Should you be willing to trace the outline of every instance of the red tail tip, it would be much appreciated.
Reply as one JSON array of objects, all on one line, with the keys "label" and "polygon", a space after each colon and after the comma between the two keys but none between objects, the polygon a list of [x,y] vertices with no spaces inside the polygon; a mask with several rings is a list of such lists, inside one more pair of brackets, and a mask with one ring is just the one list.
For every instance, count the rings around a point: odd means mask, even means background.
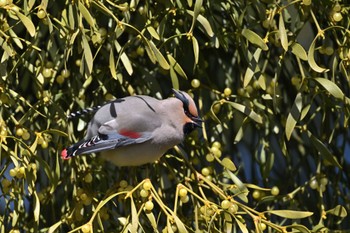
[{"label": "red tail tip", "polygon": [[61,158],[65,160],[67,160],[71,157],[68,157],[67,152],[67,150],[65,149],[63,150],[62,150],[61,154]]}]

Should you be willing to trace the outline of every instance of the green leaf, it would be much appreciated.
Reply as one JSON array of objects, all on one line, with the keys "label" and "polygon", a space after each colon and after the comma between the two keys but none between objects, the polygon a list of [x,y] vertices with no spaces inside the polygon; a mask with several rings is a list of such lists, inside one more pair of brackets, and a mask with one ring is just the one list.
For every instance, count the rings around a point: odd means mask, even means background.
[{"label": "green leaf", "polygon": [[92,71],[93,67],[93,58],[91,50],[88,42],[85,35],[82,35],[82,44],[84,52],[84,57],[87,67],[89,75]]},{"label": "green leaf", "polygon": [[331,154],[331,153],[323,143],[318,139],[309,131],[307,131],[307,134],[312,142],[315,148],[316,149],[318,150],[322,158],[331,164],[340,168],[342,168],[341,166],[334,155]]},{"label": "green leaf", "polygon": [[36,191],[34,192],[33,193],[35,198],[34,201],[34,218],[35,222],[39,223],[37,222],[39,222],[40,212],[40,201]]},{"label": "green leaf", "polygon": [[116,67],[114,57],[114,53],[112,47],[110,50],[109,62],[109,66],[111,74],[114,79],[117,79]]},{"label": "green leaf", "polygon": [[160,40],[160,38],[157,32],[154,28],[155,27],[149,26],[148,25],[147,30],[151,35],[151,36],[157,40]]},{"label": "green leaf", "polygon": [[221,105],[221,102],[219,101],[214,101],[211,106],[210,111],[210,115],[216,123],[221,124],[221,122],[214,112],[214,106],[217,105]]},{"label": "green leaf", "polygon": [[256,122],[260,124],[262,124],[262,120],[261,116],[254,112],[254,111],[243,105],[229,101],[224,102],[227,103],[231,105],[232,107],[246,115],[250,118]]},{"label": "green leaf", "polygon": [[187,79],[187,75],[186,74],[182,68],[172,55],[168,53],[167,56],[168,59],[171,66],[178,74],[186,79]]},{"label": "green leaf", "polygon": [[235,165],[230,158],[224,158],[221,162],[224,167],[231,171],[235,171],[237,170]]},{"label": "green leaf", "polygon": [[[260,68],[258,64],[258,63],[261,53],[262,50],[259,48],[257,48],[252,57],[250,54],[249,59],[249,65],[246,70],[244,78],[243,85],[245,87],[249,84],[255,73],[260,72]],[[249,52],[248,52],[249,54],[251,53]]]},{"label": "green leaf", "polygon": [[[302,225],[296,224],[292,224],[294,225],[284,226],[288,229],[289,228],[296,230],[297,231],[290,231],[292,232],[296,232],[307,233],[311,233],[311,231],[309,229]],[[316,231],[314,232],[318,232],[320,231]]]},{"label": "green leaf", "polygon": [[281,41],[282,48],[286,51],[288,51],[288,40],[287,33],[285,28],[283,15],[283,11],[282,9],[279,19],[279,33]]},{"label": "green leaf", "polygon": [[173,67],[170,67],[170,75],[172,83],[173,88],[175,89],[179,89],[179,81],[175,71],[174,71]]},{"label": "green leaf", "polygon": [[231,214],[230,214],[226,212],[224,212],[225,225],[224,229],[225,227],[225,231],[223,232],[232,232],[233,224],[232,225],[233,220],[232,222],[232,218]]},{"label": "green leaf", "polygon": [[249,233],[248,229],[247,228],[246,224],[242,223],[235,215],[232,216],[235,218],[236,222],[238,225],[238,226],[240,229],[242,233]]},{"label": "green leaf", "polygon": [[157,58],[151,47],[150,43],[146,43],[145,49],[148,56],[152,63],[155,64],[157,62]]},{"label": "green leaf", "polygon": [[[200,14],[197,17],[197,21],[202,25],[205,31],[210,37],[214,36],[214,33],[209,22],[205,17]],[[194,12],[190,10],[187,10],[187,13],[193,17],[194,16]]]},{"label": "green leaf", "polygon": [[311,68],[315,71],[319,73],[321,73],[329,71],[329,69],[323,68],[319,66],[316,64],[314,56],[315,44],[318,37],[315,37],[315,38],[312,42],[309,49],[308,54],[308,61]]},{"label": "green leaf", "polygon": [[314,80],[330,93],[333,96],[338,99],[343,100],[345,96],[341,89],[333,82],[325,78],[315,78],[311,80]]},{"label": "green leaf", "polygon": [[202,5],[202,1],[204,0],[196,0],[193,13],[192,23],[190,28],[189,33],[192,34],[194,27],[196,21],[198,16],[200,13],[200,12]]},{"label": "green leaf", "polygon": [[313,215],[313,212],[304,211],[286,210],[266,210],[268,211],[264,211],[264,213],[268,213],[279,216],[284,218],[293,219],[299,219],[309,217]]},{"label": "green leaf", "polygon": [[[2,60],[1,58],[1,63],[6,60],[7,60],[7,58],[12,56],[14,53],[14,52],[11,46],[10,47],[6,40],[4,40],[1,36],[0,38],[0,42],[1,48],[6,52],[4,53],[3,54]],[[4,56],[5,54],[8,56]]]},{"label": "green leaf", "polygon": [[63,223],[61,219],[60,221],[59,221],[53,225],[49,227],[51,228],[48,229],[48,233],[51,233],[58,232],[56,231],[59,226]]},{"label": "green leaf", "polygon": [[31,37],[35,37],[34,36],[36,32],[35,27],[32,21],[26,16],[20,12],[18,11],[16,11],[16,13],[20,20],[22,21],[23,25],[24,25],[31,36]]},{"label": "green leaf", "polygon": [[8,30],[11,36],[11,38],[20,49],[23,49],[23,45],[21,41],[18,37],[16,33],[10,28],[9,30]]},{"label": "green leaf", "polygon": [[298,93],[294,101],[294,103],[288,116],[286,121],[285,132],[288,141],[290,138],[294,129],[296,124],[300,117],[302,106],[302,97],[301,93]]},{"label": "green leaf", "polygon": [[234,194],[244,202],[247,203],[248,201],[247,194],[248,196],[249,191],[246,186],[234,173],[227,169],[224,171],[226,171],[233,182],[238,187],[238,191],[237,189],[234,189],[232,190]]},{"label": "green leaf", "polygon": [[137,210],[133,200],[132,195],[130,199],[131,201],[131,219],[132,217],[131,224],[131,232],[137,232],[138,227],[139,223]]},{"label": "green leaf", "polygon": [[251,43],[258,46],[260,48],[265,51],[269,50],[268,49],[268,47],[264,40],[257,34],[249,29],[246,28],[242,30],[242,36],[243,36]]},{"label": "green leaf", "polygon": [[191,37],[192,41],[193,49],[195,61],[195,65],[197,65],[199,60],[199,47],[197,39],[193,36]]},{"label": "green leaf", "polygon": [[346,208],[340,205],[337,205],[335,208],[327,210],[326,212],[327,214],[331,214],[339,217],[344,218],[348,215],[347,214]]},{"label": "green leaf", "polygon": [[43,133],[54,134],[64,137],[68,137],[68,134],[62,131],[55,129],[48,129],[41,132]]},{"label": "green leaf", "polygon": [[250,184],[246,183],[245,185],[249,188],[262,191],[270,192],[272,190],[269,188],[263,188],[259,186],[252,184]]},{"label": "green leaf", "polygon": [[130,76],[133,74],[133,69],[130,61],[128,57],[125,52],[121,52],[122,50],[122,48],[116,39],[115,41],[115,46],[118,53],[119,51],[120,57],[120,58],[127,72]]},{"label": "green leaf", "polygon": [[153,213],[151,212],[146,211],[145,213],[150,222],[152,227],[154,228],[152,229],[157,229],[158,223],[157,225],[156,219]]},{"label": "green leaf", "polygon": [[295,42],[291,44],[292,53],[302,60],[306,61],[308,60],[308,56],[305,50],[299,43]]},{"label": "green leaf", "polygon": [[175,221],[176,225],[178,229],[178,232],[181,233],[188,233],[188,232],[184,224],[175,214],[176,213],[173,213],[173,217]]},{"label": "green leaf", "polygon": [[162,54],[158,49],[153,42],[154,41],[149,41],[149,44],[156,57],[156,58],[160,65],[163,69],[168,70],[170,69],[170,67],[168,63]]},{"label": "green leaf", "polygon": [[92,28],[95,28],[95,20],[93,16],[92,18],[92,16],[88,10],[84,5],[81,0],[80,2],[79,0],[78,5],[79,11],[80,11],[85,19]]}]

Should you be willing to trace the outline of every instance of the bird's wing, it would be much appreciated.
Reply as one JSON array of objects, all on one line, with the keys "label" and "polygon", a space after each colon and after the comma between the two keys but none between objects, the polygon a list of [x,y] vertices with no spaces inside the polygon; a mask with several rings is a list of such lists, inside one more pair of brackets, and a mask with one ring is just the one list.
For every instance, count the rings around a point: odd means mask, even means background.
[{"label": "bird's wing", "polygon": [[143,143],[151,139],[150,133],[141,133],[143,134],[132,132],[134,133],[128,132],[124,132],[125,134],[129,134],[129,136],[117,133],[105,134],[100,134],[91,138],[77,143],[62,151],[61,155],[63,159],[68,159],[75,156],[82,154],[86,154],[115,149],[119,147],[130,145]]}]

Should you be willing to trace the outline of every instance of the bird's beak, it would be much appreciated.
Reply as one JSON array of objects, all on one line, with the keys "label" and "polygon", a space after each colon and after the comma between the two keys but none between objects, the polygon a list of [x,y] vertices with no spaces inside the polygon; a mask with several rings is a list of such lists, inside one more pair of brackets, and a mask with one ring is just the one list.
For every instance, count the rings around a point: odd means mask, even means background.
[{"label": "bird's beak", "polygon": [[191,117],[191,121],[192,120],[194,125],[200,128],[202,128],[202,127],[201,123],[205,121],[203,120],[199,117],[198,116],[196,117]]}]

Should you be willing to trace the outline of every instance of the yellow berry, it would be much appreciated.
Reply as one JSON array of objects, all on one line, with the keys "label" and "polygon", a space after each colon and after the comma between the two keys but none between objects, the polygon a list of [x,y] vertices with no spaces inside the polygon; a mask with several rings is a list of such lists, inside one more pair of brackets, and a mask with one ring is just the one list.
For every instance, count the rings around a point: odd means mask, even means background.
[{"label": "yellow berry", "polygon": [[342,20],[343,18],[342,14],[339,12],[335,12],[332,16],[333,20],[336,22],[338,22]]},{"label": "yellow berry", "polygon": [[45,149],[48,147],[48,142],[45,140],[43,140],[41,144],[41,146],[44,150]]},{"label": "yellow berry", "polygon": [[9,181],[9,180],[5,178],[6,179],[1,180],[1,183],[4,188],[9,187],[11,185],[11,181]]},{"label": "yellow berry", "polygon": [[215,147],[219,149],[221,148],[221,143],[217,141],[215,141],[212,143],[212,147]]},{"label": "yellow berry", "polygon": [[238,210],[238,205],[234,203],[231,203],[233,204],[229,207],[228,211],[232,214],[236,214]]},{"label": "yellow berry", "polygon": [[192,87],[194,88],[198,88],[199,87],[201,83],[200,84],[200,80],[196,79],[193,79],[191,82]]},{"label": "yellow berry", "polygon": [[210,175],[210,169],[206,167],[204,167],[204,169],[203,167],[201,171],[202,175],[206,176]]},{"label": "yellow berry", "polygon": [[19,168],[19,173],[23,175],[25,174],[25,168],[23,166]]},{"label": "yellow berry", "polygon": [[152,185],[150,181],[145,181],[143,185],[143,189],[147,190],[147,191],[151,189],[152,187]]},{"label": "yellow berry", "polygon": [[109,101],[116,98],[110,93],[107,93],[107,95],[106,93],[104,97],[106,101]]},{"label": "yellow berry", "polygon": [[58,75],[56,78],[56,82],[59,84],[63,84],[65,80],[65,79],[62,75]]},{"label": "yellow berry", "polygon": [[211,150],[211,152],[215,157],[220,158],[222,154],[221,150],[216,147],[213,147],[209,150]]},{"label": "yellow berry", "polygon": [[6,129],[2,129],[0,133],[0,134],[2,137],[6,137],[7,135],[7,129],[5,128]]},{"label": "yellow berry", "polygon": [[272,186],[271,193],[273,196],[277,196],[279,193],[279,188],[276,186],[274,186],[273,188]]},{"label": "yellow berry", "polygon": [[221,104],[217,104],[219,103],[215,104],[212,108],[214,113],[217,114],[219,113],[221,108]]},{"label": "yellow berry", "polygon": [[244,96],[245,96],[245,92],[244,88],[239,88],[237,92],[239,94],[237,95]]},{"label": "yellow berry", "polygon": [[103,38],[104,37],[107,35],[107,29],[103,27],[102,27],[100,29],[99,27],[99,32]]},{"label": "yellow berry", "polygon": [[181,195],[180,200],[182,203],[186,203],[189,202],[190,198],[189,199],[189,195],[185,195],[187,196],[182,196]]},{"label": "yellow berry", "polygon": [[39,9],[37,13],[37,17],[40,19],[42,19],[46,17],[46,13],[45,10],[41,9]]},{"label": "yellow berry", "polygon": [[78,67],[82,66],[81,65],[81,59],[77,59],[75,62],[75,65]]},{"label": "yellow berry", "polygon": [[223,200],[221,203],[221,207],[224,209],[228,209],[232,204],[229,200]]},{"label": "yellow berry", "polygon": [[212,181],[213,177],[210,175],[209,175],[205,177],[207,180]]},{"label": "yellow berry", "polygon": [[121,180],[119,183],[120,187],[122,188],[126,188],[128,186],[128,182],[125,180]]},{"label": "yellow berry", "polygon": [[93,178],[91,173],[87,173],[84,177],[84,181],[87,183],[91,183],[93,179]]},{"label": "yellow berry", "polygon": [[261,222],[260,224],[259,222],[259,228],[263,231],[267,228],[266,224]]},{"label": "yellow berry", "polygon": [[340,6],[339,2],[335,2],[337,3],[333,6],[333,11],[341,11],[341,4]]},{"label": "yellow berry", "polygon": [[150,200],[145,203],[145,208],[147,211],[151,211],[154,207],[154,205],[152,201]]},{"label": "yellow berry", "polygon": [[215,159],[213,154],[209,153],[206,155],[206,160],[209,162],[213,162]]},{"label": "yellow berry", "polygon": [[261,196],[261,194],[259,190],[254,190],[252,194],[252,195],[254,199],[259,199]]},{"label": "yellow berry", "polygon": [[17,128],[16,133],[17,136],[21,137],[22,136],[24,132],[22,128]]},{"label": "yellow berry", "polygon": [[182,197],[187,196],[188,191],[187,190],[186,188],[181,188],[179,191],[179,196]]},{"label": "yellow berry", "polygon": [[138,56],[143,56],[144,54],[145,49],[143,47],[139,46],[136,51],[136,52]]},{"label": "yellow berry", "polygon": [[65,78],[71,77],[70,76],[70,71],[68,69],[64,69],[61,71],[61,75]]},{"label": "yellow berry", "polygon": [[319,185],[316,179],[314,179],[310,181],[309,185],[311,189],[315,189],[318,188]]},{"label": "yellow berry", "polygon": [[80,196],[80,199],[83,201],[87,199],[88,197],[86,193],[82,193]]},{"label": "yellow berry", "polygon": [[145,198],[149,196],[149,191],[144,189],[141,189],[140,192],[140,196]]},{"label": "yellow berry", "polygon": [[232,93],[232,92],[231,88],[225,88],[224,91],[224,95],[227,97],[231,95]]},{"label": "yellow berry", "polygon": [[127,186],[127,188],[126,186],[124,190],[126,191],[130,191],[134,189],[134,186],[130,185]]},{"label": "yellow berry", "polygon": [[46,78],[51,78],[52,77],[52,73],[53,73],[51,68],[44,68],[42,72],[42,75]]},{"label": "yellow berry", "polygon": [[324,177],[320,179],[320,184],[325,185],[325,187],[328,183],[328,178],[326,177]]},{"label": "yellow berry", "polygon": [[91,225],[90,224],[87,224],[83,225],[81,229],[83,233],[87,233],[91,232]]},{"label": "yellow berry", "polygon": [[9,173],[11,177],[15,177],[17,174],[17,169],[13,168],[11,169],[10,169]]},{"label": "yellow berry", "polygon": [[16,177],[17,178],[21,179],[22,178],[24,177],[25,172],[25,168],[23,167],[19,167],[21,168],[15,169],[17,170]]},{"label": "yellow berry", "polygon": [[92,202],[92,198],[88,196],[85,200],[82,201],[82,202],[85,206],[89,206]]},{"label": "yellow berry", "polygon": [[23,141],[24,140],[28,140],[30,137],[30,133],[28,131],[24,131],[23,135],[22,136]]}]

